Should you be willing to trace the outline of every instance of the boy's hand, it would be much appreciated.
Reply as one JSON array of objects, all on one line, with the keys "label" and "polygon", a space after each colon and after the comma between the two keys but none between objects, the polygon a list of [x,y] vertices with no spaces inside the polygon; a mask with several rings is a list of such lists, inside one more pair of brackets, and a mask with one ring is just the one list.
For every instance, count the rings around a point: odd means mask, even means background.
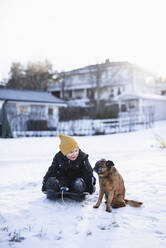
[{"label": "boy's hand", "polygon": [[69,188],[64,186],[59,189],[64,192],[70,191],[69,190]]}]

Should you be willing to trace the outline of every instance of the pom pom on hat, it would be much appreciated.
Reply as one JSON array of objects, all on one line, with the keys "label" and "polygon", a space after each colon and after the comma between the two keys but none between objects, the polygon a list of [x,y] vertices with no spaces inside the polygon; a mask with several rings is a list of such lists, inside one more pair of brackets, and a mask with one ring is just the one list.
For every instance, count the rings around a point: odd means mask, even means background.
[{"label": "pom pom on hat", "polygon": [[78,144],[75,139],[70,136],[65,135],[63,134],[59,134],[59,139],[60,137],[61,142],[59,146],[60,150],[63,154],[64,155],[66,155],[74,149],[77,148],[79,148]]}]

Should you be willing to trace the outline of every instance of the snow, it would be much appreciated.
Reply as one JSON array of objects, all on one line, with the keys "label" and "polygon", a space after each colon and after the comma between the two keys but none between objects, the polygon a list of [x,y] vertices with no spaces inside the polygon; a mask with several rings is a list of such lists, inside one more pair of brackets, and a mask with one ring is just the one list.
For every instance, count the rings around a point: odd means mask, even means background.
[{"label": "snow", "polygon": [[166,149],[161,147],[160,143],[156,139],[156,134],[166,140],[166,121],[155,123],[152,129],[141,130],[136,132],[110,135],[93,136],[75,137],[79,144],[81,149],[89,154],[89,159],[93,168],[96,161],[102,158],[110,159],[115,162],[116,167],[123,176],[126,188],[126,198],[145,202],[141,208],[135,208],[128,206],[118,209],[113,209],[111,213],[105,212],[105,205],[104,200],[98,209],[93,208],[94,203],[97,201],[99,188],[97,179],[97,188],[95,193],[87,197],[85,201],[81,202],[76,202],[68,199],[55,201],[48,200],[41,191],[41,184],[43,176],[50,165],[54,155],[59,149],[59,138],[55,137],[0,139],[0,246],[2,248],[12,247],[21,248],[37,247],[44,248],[51,248],[55,247],[62,248],[77,248],[92,247],[99,248],[103,247],[120,248],[124,247],[145,248],[166,248],[166,179],[166,169],[165,165],[166,157]]},{"label": "snow", "polygon": [[148,93],[138,92],[139,93],[127,94],[129,93],[124,93],[116,97],[115,100],[119,100],[121,99],[123,100],[128,99],[126,100],[130,99],[137,98],[156,100],[161,100],[166,101],[166,97],[163,95]]}]

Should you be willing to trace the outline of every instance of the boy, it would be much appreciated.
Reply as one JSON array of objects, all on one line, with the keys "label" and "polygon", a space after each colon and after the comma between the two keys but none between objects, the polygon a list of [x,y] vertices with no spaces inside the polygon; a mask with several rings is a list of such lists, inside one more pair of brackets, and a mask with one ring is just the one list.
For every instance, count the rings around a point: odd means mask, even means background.
[{"label": "boy", "polygon": [[42,191],[60,191],[62,188],[70,191],[79,193],[88,192],[91,194],[95,192],[95,186],[96,180],[93,174],[92,168],[90,164],[88,159],[88,155],[81,151],[76,140],[70,136],[62,134],[58,134],[61,141],[60,146],[60,151],[54,156],[53,161],[46,174],[44,177],[43,182]]}]

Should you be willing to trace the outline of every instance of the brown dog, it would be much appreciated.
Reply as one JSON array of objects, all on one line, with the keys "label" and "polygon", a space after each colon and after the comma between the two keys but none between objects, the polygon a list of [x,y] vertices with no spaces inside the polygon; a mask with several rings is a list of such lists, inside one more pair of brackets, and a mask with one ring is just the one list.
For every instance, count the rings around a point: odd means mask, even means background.
[{"label": "brown dog", "polygon": [[92,207],[97,208],[101,205],[102,200],[105,193],[106,205],[106,211],[111,212],[111,210],[110,206],[114,207],[112,208],[117,208],[126,206],[126,204],[128,204],[135,207],[139,207],[144,203],[131,200],[126,200],[125,197],[125,188],[123,178],[115,167],[113,162],[109,160],[107,161],[104,159],[100,159],[102,160],[97,161],[93,170],[98,174],[99,178],[99,182],[100,188],[99,197],[97,203]]}]

